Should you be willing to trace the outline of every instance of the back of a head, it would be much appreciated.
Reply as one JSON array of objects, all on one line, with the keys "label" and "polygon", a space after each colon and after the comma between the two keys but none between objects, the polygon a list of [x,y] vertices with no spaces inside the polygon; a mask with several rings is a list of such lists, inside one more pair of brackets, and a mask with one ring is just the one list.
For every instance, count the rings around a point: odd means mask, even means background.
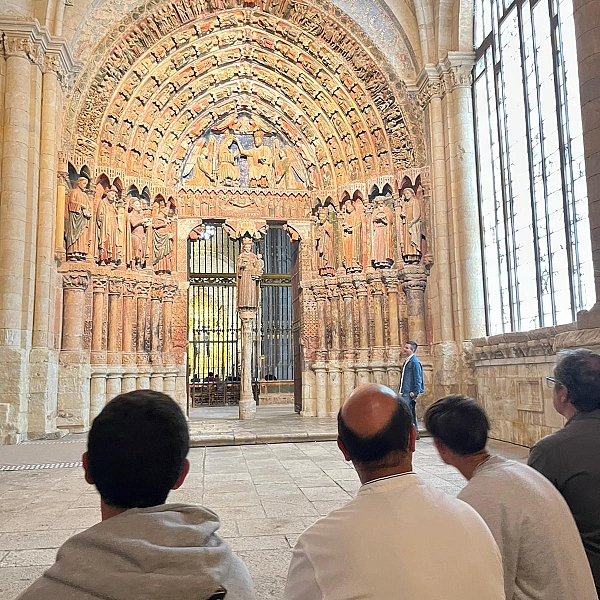
[{"label": "back of a head", "polygon": [[425,426],[432,436],[440,441],[456,454],[465,456],[481,452],[485,447],[490,427],[489,422],[484,410],[474,399],[460,395],[451,395],[437,401],[428,408],[425,414]]},{"label": "back of a head", "polygon": [[[410,410],[395,392],[388,388],[374,384],[367,384],[356,389],[350,397],[347,403],[356,402],[355,413],[367,415],[362,421],[354,416],[346,422],[343,409],[338,412],[338,435],[352,461],[356,464],[369,468],[390,468],[401,464],[409,449],[409,439],[412,422],[412,416]],[[370,410],[372,403],[377,403],[379,398],[387,399],[387,407],[384,401],[381,410],[385,411],[385,418],[383,423],[377,430],[373,431],[368,414],[377,419],[377,410]]]},{"label": "back of a head", "polygon": [[148,507],[163,504],[183,470],[189,447],[189,433],[185,417],[180,407],[168,396],[162,393],[148,390],[137,390],[116,397],[108,403],[93,422],[88,438],[88,463],[89,473],[105,503],[121,508]]},{"label": "back of a head", "polygon": [[560,385],[564,385],[568,392],[568,399],[579,412],[589,412],[600,409],[600,356],[589,349],[577,349],[560,351],[557,356],[557,361],[554,371],[555,377]]}]

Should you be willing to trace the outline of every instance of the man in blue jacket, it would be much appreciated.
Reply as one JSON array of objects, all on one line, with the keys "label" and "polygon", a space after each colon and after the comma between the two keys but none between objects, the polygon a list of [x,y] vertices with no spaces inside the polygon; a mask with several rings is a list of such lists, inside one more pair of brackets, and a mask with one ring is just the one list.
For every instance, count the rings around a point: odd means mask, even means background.
[{"label": "man in blue jacket", "polygon": [[418,433],[419,429],[416,414],[416,400],[419,394],[424,393],[422,367],[415,354],[418,346],[416,342],[412,341],[407,341],[403,347],[402,352],[405,357],[405,361],[402,372],[399,392],[403,400],[410,408],[413,418],[413,422]]}]

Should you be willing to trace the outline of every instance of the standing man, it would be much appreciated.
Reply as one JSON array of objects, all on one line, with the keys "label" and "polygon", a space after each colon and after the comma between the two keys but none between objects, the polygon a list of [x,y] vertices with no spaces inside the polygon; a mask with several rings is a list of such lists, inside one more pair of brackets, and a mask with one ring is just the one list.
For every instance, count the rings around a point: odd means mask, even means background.
[{"label": "standing man", "polygon": [[414,425],[417,432],[417,439],[419,439],[419,431],[416,413],[416,402],[418,395],[424,392],[422,366],[415,354],[418,346],[416,342],[409,341],[404,344],[402,351],[405,361],[402,372],[399,392],[403,400],[411,410]]},{"label": "standing man", "polygon": [[352,461],[362,484],[355,498],[310,526],[299,538],[293,552],[284,596],[284,600],[390,600],[395,599],[424,600],[504,600],[503,574],[500,554],[492,536],[482,519],[471,507],[422,480],[411,468],[416,434],[409,409],[391,389],[377,384],[367,384],[354,389],[338,415],[338,446],[347,461]]},{"label": "standing man", "polygon": [[553,377],[547,377],[548,384],[553,387],[553,404],[556,411],[567,419],[564,428],[538,442],[530,452],[528,464],[549,479],[564,497],[572,512],[583,542],[595,581],[597,592],[600,597],[600,376],[600,355],[586,349],[562,350],[558,354]]},{"label": "standing man", "polygon": [[593,580],[578,531],[568,506],[561,495],[547,479],[526,465],[490,454],[486,448],[489,429],[489,421],[483,409],[474,399],[459,395],[450,395],[432,404],[425,413],[425,423],[434,440],[434,444],[444,462],[456,468],[469,481],[457,497],[468,503],[481,515],[493,534],[503,557],[505,594],[507,600],[592,600],[596,594]]}]

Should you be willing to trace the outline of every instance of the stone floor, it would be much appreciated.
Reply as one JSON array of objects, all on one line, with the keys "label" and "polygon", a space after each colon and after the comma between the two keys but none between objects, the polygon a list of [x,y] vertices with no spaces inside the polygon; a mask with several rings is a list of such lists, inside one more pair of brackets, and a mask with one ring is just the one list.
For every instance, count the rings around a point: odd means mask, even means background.
[{"label": "stone floor", "polygon": [[[334,442],[306,442],[197,448],[190,451],[191,472],[181,489],[172,493],[168,500],[203,504],[215,510],[222,519],[221,533],[246,563],[254,579],[259,600],[281,598],[291,550],[299,534],[316,519],[348,501],[360,486],[354,469],[344,461]],[[0,600],[11,600],[54,561],[57,548],[70,536],[99,521],[99,499],[94,489],[85,483],[78,462],[85,445],[84,440],[71,439],[66,441],[25,443],[19,446],[0,447],[0,533]],[[426,480],[451,494],[459,493],[465,480],[454,470],[441,463],[430,439],[424,438],[417,443],[415,470]],[[513,445],[492,442],[493,451],[524,461],[529,450]]]}]

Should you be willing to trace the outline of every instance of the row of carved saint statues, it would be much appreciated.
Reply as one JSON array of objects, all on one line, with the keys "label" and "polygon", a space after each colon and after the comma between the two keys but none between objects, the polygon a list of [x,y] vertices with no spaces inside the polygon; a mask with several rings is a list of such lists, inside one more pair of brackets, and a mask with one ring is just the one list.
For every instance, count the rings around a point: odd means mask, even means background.
[{"label": "row of carved saint statues", "polygon": [[114,186],[106,187],[100,183],[96,187],[95,195],[92,199],[86,190],[90,185],[87,177],[80,176],[75,181],[66,201],[65,228],[66,255],[67,261],[78,261],[93,260],[99,265],[107,265],[140,270],[150,268],[157,274],[167,274],[172,272],[174,232],[171,225],[175,216],[174,212],[160,195],[151,207],[145,199],[134,196],[123,198],[118,188]]},{"label": "row of carved saint statues", "polygon": [[366,265],[380,270],[390,268],[394,262],[395,238],[399,243],[399,252],[404,263],[413,264],[421,262],[424,253],[425,241],[423,223],[424,218],[420,187],[416,191],[411,187],[406,187],[401,192],[400,199],[394,203],[391,196],[377,196],[364,204],[359,200],[348,199],[342,204],[339,216],[332,205],[321,205],[316,209],[315,241],[317,257],[317,267],[319,274],[333,276],[340,267],[348,273],[362,272]]}]

